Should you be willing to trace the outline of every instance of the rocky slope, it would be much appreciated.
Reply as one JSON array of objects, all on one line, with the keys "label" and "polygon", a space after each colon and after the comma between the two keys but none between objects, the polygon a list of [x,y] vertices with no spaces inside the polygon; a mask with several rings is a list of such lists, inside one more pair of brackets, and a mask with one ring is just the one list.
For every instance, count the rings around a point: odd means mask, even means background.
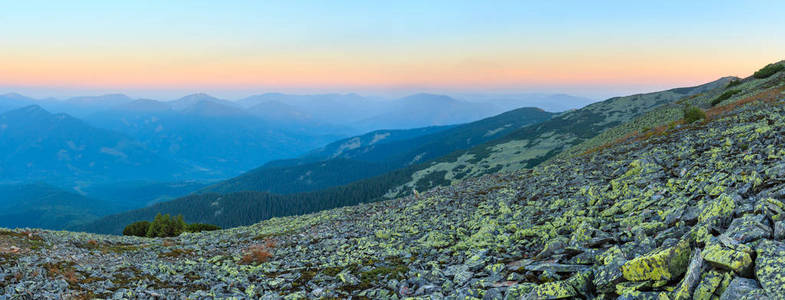
[{"label": "rocky slope", "polygon": [[250,226],[164,239],[151,239],[37,230],[0,230],[0,295],[27,298],[94,297],[117,298],[311,298],[396,299],[411,297],[459,299],[782,299],[785,295],[785,148],[785,97],[782,77],[772,77],[767,84],[709,110],[708,120],[690,124],[679,124],[633,136],[528,170],[485,175],[403,198],[324,211],[309,215],[272,219]]}]

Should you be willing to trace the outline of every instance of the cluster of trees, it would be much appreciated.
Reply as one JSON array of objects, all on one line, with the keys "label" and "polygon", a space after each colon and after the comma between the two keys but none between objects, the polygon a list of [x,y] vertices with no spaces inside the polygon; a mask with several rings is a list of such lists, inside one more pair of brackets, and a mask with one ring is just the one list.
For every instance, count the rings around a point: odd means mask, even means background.
[{"label": "cluster of trees", "polygon": [[152,222],[142,221],[135,222],[125,227],[122,234],[128,236],[151,237],[172,237],[177,236],[184,232],[196,232],[218,230],[222,228],[214,225],[197,223],[191,224],[187,224],[184,220],[182,215],[180,215],[173,217],[168,214],[162,215],[158,213]]},{"label": "cluster of trees", "polygon": [[775,64],[770,64],[761,69],[753,74],[753,77],[760,79],[768,78],[769,77],[785,69],[785,65],[781,63],[773,63]]},{"label": "cluster of trees", "polygon": [[222,194],[215,193],[193,194],[171,201],[159,203],[140,209],[106,217],[79,228],[85,231],[112,234],[120,234],[127,224],[144,228],[144,224],[136,225],[130,223],[140,220],[148,220],[159,214],[175,212],[183,215],[185,219],[217,225],[226,228],[252,224],[269,218],[303,214],[338,207],[381,200],[388,190],[410,180],[412,174],[426,165],[414,165],[375,177],[358,181],[345,185],[318,191],[284,195],[251,191]]}]

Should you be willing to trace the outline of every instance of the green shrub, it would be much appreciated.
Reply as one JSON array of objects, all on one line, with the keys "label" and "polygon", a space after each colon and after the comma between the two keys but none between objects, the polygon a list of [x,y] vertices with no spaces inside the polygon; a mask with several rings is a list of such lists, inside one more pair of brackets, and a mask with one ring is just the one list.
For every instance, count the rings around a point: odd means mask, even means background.
[{"label": "green shrub", "polygon": [[729,90],[725,92],[716,98],[711,101],[711,106],[715,106],[721,102],[726,100],[737,94],[741,92],[742,91],[737,89],[735,90]]},{"label": "green shrub", "polygon": [[729,82],[726,86],[726,88],[728,88],[736,86],[741,84],[742,82],[742,80],[740,79],[734,79],[730,81]]},{"label": "green shrub", "polygon": [[186,231],[189,232],[193,232],[210,231],[219,230],[222,228],[221,227],[214,225],[210,224],[195,223],[186,225]]},{"label": "green shrub", "polygon": [[767,78],[778,72],[782,71],[785,67],[783,64],[778,63],[776,64],[770,64],[761,69],[753,74],[753,77],[760,79]]},{"label": "green shrub", "polygon": [[150,225],[145,236],[150,237],[172,237],[180,235],[185,229],[186,225],[181,214],[175,217],[171,217],[169,214],[163,215],[159,213],[155,217],[153,222]]},{"label": "green shrub", "polygon": [[684,119],[686,123],[692,123],[699,120],[707,118],[705,112],[701,109],[697,107],[692,105],[689,105],[684,108],[683,113],[684,111]]},{"label": "green shrub", "polygon": [[145,237],[147,233],[148,229],[150,225],[150,222],[146,221],[140,221],[131,224],[125,227],[123,231],[123,235],[130,236],[134,236]]}]

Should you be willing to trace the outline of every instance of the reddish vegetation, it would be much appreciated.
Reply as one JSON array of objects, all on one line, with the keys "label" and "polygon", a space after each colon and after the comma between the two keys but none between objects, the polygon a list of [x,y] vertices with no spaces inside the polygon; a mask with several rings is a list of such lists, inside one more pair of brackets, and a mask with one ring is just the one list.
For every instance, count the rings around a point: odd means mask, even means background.
[{"label": "reddish vegetation", "polygon": [[755,101],[772,102],[780,99],[783,97],[782,93],[785,89],[785,87],[778,87],[761,92],[756,94],[725,105],[719,106],[714,107],[706,111],[707,119],[710,119],[719,115],[724,114],[744,105]]},{"label": "reddish vegetation", "polygon": [[[701,122],[705,124],[715,117],[728,113],[741,106],[757,101],[765,102],[769,103],[783,98],[783,94],[785,87],[779,87],[764,91],[728,104],[713,107],[705,111],[706,115],[706,119]],[[657,127],[642,133],[637,131],[632,132],[616,140],[611,143],[607,143],[585,151],[579,155],[585,155],[594,153],[610,147],[613,145],[631,141],[636,142],[646,140],[652,136],[662,134],[669,129],[667,128],[684,123],[680,120],[667,125]]]},{"label": "reddish vegetation", "polygon": [[257,244],[249,246],[244,253],[244,254],[240,261],[240,264],[246,264],[257,265],[265,262],[269,260],[272,256],[270,252],[276,245],[276,241],[271,239],[267,239],[261,244]]}]

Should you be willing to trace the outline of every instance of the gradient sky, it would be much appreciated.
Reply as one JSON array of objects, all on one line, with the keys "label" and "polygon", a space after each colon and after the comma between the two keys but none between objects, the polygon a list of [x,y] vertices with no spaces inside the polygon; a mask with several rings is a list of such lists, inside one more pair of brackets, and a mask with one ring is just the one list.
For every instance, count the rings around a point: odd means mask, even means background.
[{"label": "gradient sky", "polygon": [[20,92],[37,97],[120,92],[139,97],[173,97],[194,92],[208,92],[229,98],[264,92],[357,92],[366,94],[391,95],[425,91],[454,93],[465,92],[499,93],[534,92],[563,92],[598,98],[702,83],[727,75],[747,76],[764,64],[785,59],[785,3],[776,1],[578,1],[166,1],[0,1],[0,92]]}]

